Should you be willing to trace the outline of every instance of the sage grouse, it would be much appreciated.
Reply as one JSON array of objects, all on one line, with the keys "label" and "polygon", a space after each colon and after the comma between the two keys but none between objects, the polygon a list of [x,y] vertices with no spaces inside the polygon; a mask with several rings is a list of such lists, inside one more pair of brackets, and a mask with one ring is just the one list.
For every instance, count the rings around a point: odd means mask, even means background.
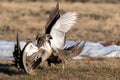
[{"label": "sage grouse", "polygon": [[[76,12],[68,12],[64,14],[61,17],[60,15],[59,4],[57,3],[56,7],[51,13],[49,17],[49,19],[45,27],[45,32],[43,36],[37,35],[37,44],[33,44],[32,42],[28,42],[21,51],[20,47],[18,38],[17,41],[14,53],[13,55],[14,55],[16,66],[19,64],[19,66],[20,68],[25,70],[26,73],[30,74],[34,74],[34,69],[36,69],[40,63],[47,60],[49,65],[51,65],[51,63],[58,64],[56,63],[61,63],[61,58],[60,60],[57,53],[57,55],[53,53],[59,52],[58,51],[59,49],[62,50],[64,49],[65,37],[66,33],[70,30],[75,22],[76,22],[77,16]],[[15,55],[16,53],[19,55]],[[20,59],[17,59],[18,58]],[[17,61],[18,60],[20,61]]]}]

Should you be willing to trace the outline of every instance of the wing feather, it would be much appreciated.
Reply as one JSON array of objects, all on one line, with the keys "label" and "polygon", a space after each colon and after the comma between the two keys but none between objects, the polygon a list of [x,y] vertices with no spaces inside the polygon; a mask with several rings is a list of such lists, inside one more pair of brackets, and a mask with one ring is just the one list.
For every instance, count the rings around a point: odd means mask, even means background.
[{"label": "wing feather", "polygon": [[65,14],[60,17],[55,24],[52,29],[50,33],[50,35],[51,35],[53,39],[51,41],[51,46],[55,49],[59,48],[57,49],[63,49],[65,41],[65,34],[71,29],[74,24],[75,22],[76,24],[77,14],[76,12],[69,12]]},{"label": "wing feather", "polygon": [[45,34],[49,34],[53,26],[59,18],[60,16],[59,12],[60,12],[59,8],[59,4],[57,3],[56,7],[51,13],[49,17],[49,21],[48,19],[46,26],[45,27]]},{"label": "wing feather", "polygon": [[55,29],[61,30],[59,31],[65,32],[65,33],[69,31],[74,24],[75,22],[76,24],[77,14],[76,12],[69,12],[65,14],[60,17],[60,19],[55,23],[60,25],[55,27],[57,28]]}]

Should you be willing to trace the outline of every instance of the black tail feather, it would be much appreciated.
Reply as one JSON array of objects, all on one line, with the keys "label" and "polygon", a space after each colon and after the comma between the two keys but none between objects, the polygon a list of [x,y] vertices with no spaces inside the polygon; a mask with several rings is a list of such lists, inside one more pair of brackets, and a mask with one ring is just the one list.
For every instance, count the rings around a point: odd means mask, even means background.
[{"label": "black tail feather", "polygon": [[17,69],[23,68],[22,59],[21,57],[22,55],[20,44],[19,39],[19,34],[17,32],[15,47],[14,45],[14,50],[13,55],[14,59],[15,67],[19,68]]}]

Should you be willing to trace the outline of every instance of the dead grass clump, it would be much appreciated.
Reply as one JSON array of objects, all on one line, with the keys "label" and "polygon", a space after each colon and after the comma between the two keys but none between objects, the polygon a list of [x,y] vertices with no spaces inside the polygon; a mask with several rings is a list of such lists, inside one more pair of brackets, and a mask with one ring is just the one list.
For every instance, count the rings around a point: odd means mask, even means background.
[{"label": "dead grass clump", "polygon": [[80,18],[85,17],[89,17],[90,19],[101,20],[105,20],[109,18],[110,16],[105,15],[93,14],[89,13],[91,14],[87,13],[80,13],[79,16]]},{"label": "dead grass clump", "polygon": [[4,26],[0,27],[0,32],[3,34],[8,32],[9,33],[13,32],[14,34],[15,30],[15,29],[7,25],[2,25]]},{"label": "dead grass clump", "polygon": [[99,3],[119,3],[120,1],[118,0],[67,0],[65,1],[76,2],[81,2],[86,3],[86,2]]}]

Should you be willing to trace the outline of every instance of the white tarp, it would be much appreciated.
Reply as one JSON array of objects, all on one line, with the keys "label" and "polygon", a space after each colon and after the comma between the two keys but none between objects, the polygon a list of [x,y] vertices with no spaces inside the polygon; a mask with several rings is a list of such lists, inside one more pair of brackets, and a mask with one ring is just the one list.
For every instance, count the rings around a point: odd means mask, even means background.
[{"label": "white tarp", "polygon": [[[73,57],[73,59],[81,59],[85,57],[101,58],[108,57],[120,57],[120,46],[113,45],[107,46],[103,46],[99,43],[88,42],[82,41],[67,41],[65,44],[64,48],[68,48],[75,45],[80,46],[84,44],[85,42],[85,46],[83,48],[82,52],[77,56]],[[15,42],[4,41],[0,41],[0,59],[2,60],[6,60],[13,59],[13,55],[12,53],[14,49]],[[21,41],[20,44],[21,48],[23,48],[25,46],[26,42]]]},{"label": "white tarp", "polygon": [[[9,60],[13,59],[13,54],[12,54],[14,50],[15,42],[10,41],[0,40],[0,60]],[[22,49],[26,43],[22,41],[20,42],[21,48]]]},{"label": "white tarp", "polygon": [[[81,53],[77,56],[73,57],[73,59],[81,59],[87,57],[98,58],[113,57],[119,57],[120,59],[120,46],[113,45],[105,46],[101,45],[100,43],[86,42],[85,43],[85,45]],[[82,41],[78,43],[78,41],[74,42],[75,41],[68,41],[65,46],[68,47],[69,45],[69,47],[74,45],[72,44],[76,45],[76,43],[80,45],[77,45],[80,46],[83,44],[84,44],[84,41]]]}]

